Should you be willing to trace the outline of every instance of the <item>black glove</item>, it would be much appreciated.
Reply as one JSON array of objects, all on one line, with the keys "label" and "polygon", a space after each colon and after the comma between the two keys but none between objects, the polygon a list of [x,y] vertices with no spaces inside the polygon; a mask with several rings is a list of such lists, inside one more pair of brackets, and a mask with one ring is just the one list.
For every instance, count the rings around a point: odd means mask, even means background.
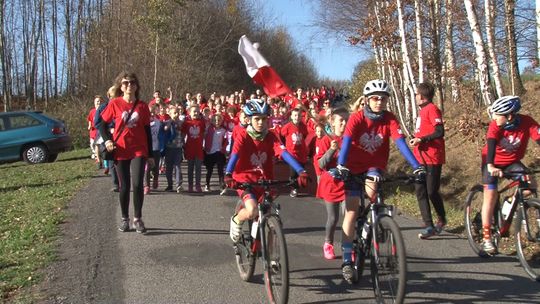
[{"label": "black glove", "polygon": [[415,177],[415,182],[418,183],[424,183],[426,180],[426,170],[425,166],[421,165],[420,166],[416,168],[413,172],[413,173]]},{"label": "black glove", "polygon": [[339,175],[339,178],[344,181],[347,180],[350,175],[350,170],[344,166],[340,165],[339,164],[336,168]]}]

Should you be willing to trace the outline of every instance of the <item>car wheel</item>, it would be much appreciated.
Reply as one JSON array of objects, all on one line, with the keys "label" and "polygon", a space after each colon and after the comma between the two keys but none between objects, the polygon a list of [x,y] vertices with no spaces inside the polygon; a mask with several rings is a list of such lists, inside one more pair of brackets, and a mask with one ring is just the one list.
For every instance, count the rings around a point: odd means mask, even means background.
[{"label": "car wheel", "polygon": [[40,144],[34,144],[36,145],[29,146],[24,149],[23,154],[23,159],[27,162],[33,164],[42,163],[46,162],[49,156],[46,147]]},{"label": "car wheel", "polygon": [[58,155],[59,154],[49,154],[47,161],[48,162],[53,162],[57,159]]}]

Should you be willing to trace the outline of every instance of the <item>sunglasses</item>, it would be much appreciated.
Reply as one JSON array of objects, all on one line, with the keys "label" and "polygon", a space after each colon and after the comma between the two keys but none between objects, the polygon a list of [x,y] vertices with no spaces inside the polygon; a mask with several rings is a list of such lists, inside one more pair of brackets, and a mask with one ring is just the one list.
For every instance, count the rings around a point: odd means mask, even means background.
[{"label": "sunglasses", "polygon": [[135,80],[125,80],[120,83],[125,86],[132,85],[137,85],[137,81]]}]

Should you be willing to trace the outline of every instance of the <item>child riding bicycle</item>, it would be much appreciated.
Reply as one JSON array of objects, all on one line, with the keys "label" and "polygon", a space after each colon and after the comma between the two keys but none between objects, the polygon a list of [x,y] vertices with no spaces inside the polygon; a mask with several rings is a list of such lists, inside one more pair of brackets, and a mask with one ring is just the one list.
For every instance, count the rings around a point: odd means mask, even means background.
[{"label": "child riding bicycle", "polygon": [[[533,138],[540,146],[540,126],[532,117],[518,113],[521,107],[521,102],[519,96],[503,96],[495,101],[487,110],[492,120],[488,127],[486,138],[487,142],[482,151],[482,182],[484,186],[482,212],[482,226],[483,236],[482,249],[480,255],[491,255],[495,254],[497,250],[491,240],[491,221],[498,195],[497,190],[498,178],[503,177],[503,172],[522,171],[527,169],[520,161],[525,155],[529,138]],[[531,181],[531,189],[536,189],[536,183]]]},{"label": "child riding bicycle", "polygon": [[[240,131],[235,137],[231,155],[226,169],[226,173],[224,181],[228,188],[236,188],[243,183],[253,183],[263,179],[273,179],[274,163],[274,155],[279,155],[299,174],[297,181],[300,187],[306,187],[309,179],[308,175],[304,169],[285,148],[276,135],[268,130],[268,117],[270,112],[270,108],[266,102],[258,99],[252,99],[247,101],[244,107],[244,112],[249,118],[249,124],[246,129]],[[230,237],[235,243],[239,240],[241,233],[241,228],[244,221],[253,219],[258,216],[257,200],[263,193],[262,187],[254,187],[252,191],[238,189],[239,196],[243,202],[244,207],[236,214],[231,217],[230,228]]]},{"label": "child riding bicycle", "polygon": [[351,283],[353,278],[352,242],[354,237],[356,220],[361,196],[364,192],[361,188],[363,184],[355,178],[346,179],[347,176],[365,174],[370,178],[365,180],[365,194],[373,201],[376,195],[377,183],[381,178],[383,172],[386,168],[389,156],[389,138],[393,139],[401,153],[413,168],[415,175],[422,179],[425,175],[425,168],[420,165],[408,147],[399,124],[394,114],[386,110],[387,105],[390,94],[390,88],[387,82],[383,80],[373,80],[366,83],[363,92],[365,99],[365,107],[360,111],[352,113],[346,125],[340,152],[338,158],[337,169],[345,181],[346,198],[345,203],[346,209],[342,225],[343,237],[342,243],[343,255],[342,273],[345,280]]}]

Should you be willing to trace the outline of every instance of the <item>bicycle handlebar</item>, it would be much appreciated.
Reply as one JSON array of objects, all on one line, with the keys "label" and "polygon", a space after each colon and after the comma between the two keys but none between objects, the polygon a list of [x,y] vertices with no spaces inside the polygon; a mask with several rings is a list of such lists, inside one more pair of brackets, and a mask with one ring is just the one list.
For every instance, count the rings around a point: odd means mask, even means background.
[{"label": "bicycle handlebar", "polygon": [[509,178],[518,177],[522,175],[528,175],[533,174],[540,173],[540,170],[534,170],[528,169],[530,170],[523,170],[507,172],[503,172],[503,177],[505,178]]},{"label": "bicycle handlebar", "polygon": [[295,183],[294,182],[287,180],[260,180],[256,182],[249,182],[239,183],[238,189],[245,189],[256,186],[268,187],[273,186],[282,185],[291,186]]}]

